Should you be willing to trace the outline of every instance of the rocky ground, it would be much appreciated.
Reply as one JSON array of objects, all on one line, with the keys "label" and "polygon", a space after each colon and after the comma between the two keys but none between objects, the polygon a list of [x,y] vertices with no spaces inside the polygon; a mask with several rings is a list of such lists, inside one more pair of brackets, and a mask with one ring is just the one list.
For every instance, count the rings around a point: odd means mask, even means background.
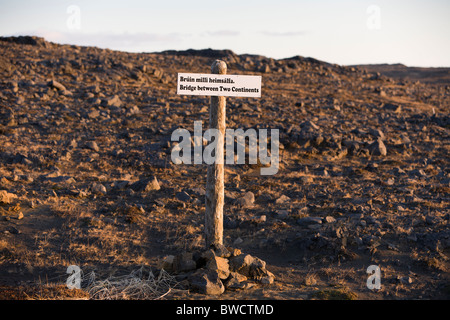
[{"label": "rocky ground", "polygon": [[[68,265],[78,265],[83,271],[94,270],[99,278],[127,274],[143,265],[159,270],[163,267],[171,270],[179,286],[163,298],[168,299],[448,299],[450,295],[449,275],[450,151],[450,88],[448,83],[425,83],[393,79],[355,67],[345,67],[298,56],[282,60],[215,50],[151,53],[127,53],[95,48],[53,44],[38,38],[0,38],[0,295],[2,299],[36,297],[36,285],[66,284]],[[208,121],[209,98],[176,95],[177,72],[209,73],[212,62],[218,58],[227,62],[229,74],[262,75],[263,86],[261,99],[227,98],[227,128],[267,128],[280,130],[281,156],[280,170],[275,176],[261,176],[257,165],[227,165],[225,174],[224,245],[221,253],[203,251],[204,198],[206,175],[206,165],[176,165],[171,162],[171,134],[177,127],[193,131],[194,120]],[[378,265],[381,270],[381,290],[369,290],[366,285],[368,265]],[[201,283],[212,278],[204,272],[212,263],[217,270],[212,281],[224,283],[227,289],[203,293]],[[39,298],[57,298],[54,292],[40,290]],[[60,297],[71,297],[60,285]]]},{"label": "rocky ground", "polygon": [[450,84],[450,68],[438,67],[433,68],[413,67],[408,67],[402,64],[377,64],[373,65],[362,65],[356,66],[366,71],[375,73],[379,73],[397,80],[403,81],[405,80],[414,82],[418,81],[426,83],[435,84]]}]

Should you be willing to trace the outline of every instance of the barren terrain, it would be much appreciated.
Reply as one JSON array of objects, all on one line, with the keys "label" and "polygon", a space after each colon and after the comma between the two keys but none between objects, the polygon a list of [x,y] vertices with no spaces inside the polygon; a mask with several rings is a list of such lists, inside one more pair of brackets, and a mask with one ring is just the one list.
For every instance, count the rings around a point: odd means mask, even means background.
[{"label": "barren terrain", "polygon": [[[176,165],[171,162],[172,132],[179,127],[193,132],[193,121],[202,120],[205,128],[209,118],[209,98],[176,95],[177,72],[209,73],[212,62],[219,58],[227,63],[229,74],[262,75],[262,95],[261,99],[227,98],[227,128],[267,128],[280,130],[281,160],[279,173],[272,176],[260,176],[258,165],[226,165],[225,174],[224,243],[228,246],[264,260],[276,281],[266,284],[250,280],[242,289],[228,289],[220,296],[201,294],[185,285],[190,272],[172,275],[177,283],[163,299],[448,299],[450,295],[449,275],[450,151],[450,89],[448,82],[396,80],[358,68],[335,65],[299,56],[281,60],[251,55],[237,55],[227,50],[195,50],[154,53],[127,53],[96,48],[53,44],[36,37],[0,38],[0,220],[0,298],[72,298],[75,292],[65,289],[67,266],[78,265],[86,274],[93,270],[98,278],[125,275],[144,266],[158,273],[166,256],[203,250],[204,195],[207,165]],[[369,290],[366,285],[368,265],[378,265],[381,269],[381,290]],[[78,298],[90,298],[85,292],[80,291]],[[159,188],[155,187],[150,177],[156,177]]]}]

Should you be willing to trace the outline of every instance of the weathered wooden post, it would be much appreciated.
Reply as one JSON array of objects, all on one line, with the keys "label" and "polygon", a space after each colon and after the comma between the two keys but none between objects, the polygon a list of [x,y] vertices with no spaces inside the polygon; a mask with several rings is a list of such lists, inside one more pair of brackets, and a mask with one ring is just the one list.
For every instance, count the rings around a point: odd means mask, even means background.
[{"label": "weathered wooden post", "polygon": [[[217,135],[214,142],[216,142],[214,160],[213,164],[208,162],[205,201],[205,243],[207,249],[214,245],[223,244],[223,218],[224,196],[224,147],[226,128],[226,96],[239,97],[253,97],[257,98],[261,96],[261,76],[233,75],[226,75],[227,71],[227,66],[225,62],[220,60],[215,60],[211,67],[211,74],[189,73],[178,73],[177,94],[186,95],[204,95],[211,96],[209,127],[217,130]],[[178,164],[181,158],[178,153],[177,160]],[[191,163],[188,159],[187,163]]]},{"label": "weathered wooden post", "polygon": [[[224,195],[224,141],[226,125],[226,100],[225,96],[211,96],[209,122],[209,128],[219,129],[219,136],[217,141],[216,154],[216,159],[215,163],[208,165],[207,172],[205,208],[206,208],[205,217],[205,235],[206,249],[214,245],[223,244],[223,217]],[[225,75],[227,71],[227,66],[225,62],[220,60],[215,60],[211,67],[211,73]]]}]

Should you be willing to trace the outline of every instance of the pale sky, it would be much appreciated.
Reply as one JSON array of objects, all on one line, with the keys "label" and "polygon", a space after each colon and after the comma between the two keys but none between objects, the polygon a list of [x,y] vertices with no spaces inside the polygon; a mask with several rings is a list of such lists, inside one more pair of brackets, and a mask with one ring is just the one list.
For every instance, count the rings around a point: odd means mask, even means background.
[{"label": "pale sky", "polygon": [[450,67],[450,0],[369,0],[344,0],[340,1],[320,0],[248,0],[207,1],[193,0],[174,1],[130,0],[125,1],[29,0],[0,0],[0,36],[34,35],[41,36],[52,42],[94,46],[132,52],[152,52],[174,49],[178,50],[211,48],[216,49],[230,49],[239,54],[257,54],[279,59],[299,55],[344,65],[374,63],[402,63],[409,66],[437,67],[442,66]]}]

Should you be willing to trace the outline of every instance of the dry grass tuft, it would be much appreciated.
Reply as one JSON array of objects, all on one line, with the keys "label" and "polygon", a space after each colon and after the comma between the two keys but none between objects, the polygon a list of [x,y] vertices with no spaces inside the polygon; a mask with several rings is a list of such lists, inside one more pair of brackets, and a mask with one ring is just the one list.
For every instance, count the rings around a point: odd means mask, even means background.
[{"label": "dry grass tuft", "polygon": [[161,299],[167,295],[173,290],[177,290],[178,284],[174,277],[162,269],[156,277],[152,271],[143,266],[128,275],[114,277],[112,276],[105,280],[95,280],[95,274],[92,270],[92,272],[83,277],[83,282],[88,282],[84,290],[89,293],[91,299],[100,300],[112,300],[123,299],[128,300],[133,299],[144,300],[152,300]]}]

